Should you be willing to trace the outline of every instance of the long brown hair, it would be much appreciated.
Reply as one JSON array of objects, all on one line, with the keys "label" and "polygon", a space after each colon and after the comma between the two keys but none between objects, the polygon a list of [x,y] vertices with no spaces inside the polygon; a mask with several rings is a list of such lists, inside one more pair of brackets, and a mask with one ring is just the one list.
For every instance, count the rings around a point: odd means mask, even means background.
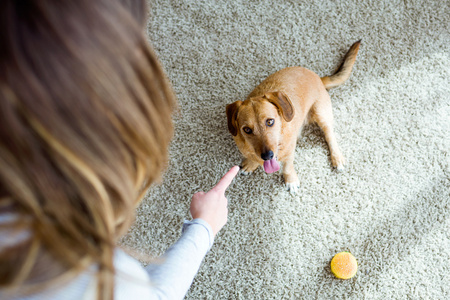
[{"label": "long brown hair", "polygon": [[148,187],[159,177],[167,162],[168,145],[172,137],[173,128],[171,116],[176,104],[175,98],[155,55],[148,44],[143,29],[146,17],[145,0],[82,0],[74,1],[40,0],[30,1],[2,0],[0,6],[0,214],[0,233],[16,237],[15,242],[0,245],[0,288],[12,291],[37,286],[42,287],[56,278],[73,277],[91,264],[98,265],[99,299],[113,299],[113,252],[117,239],[126,232],[134,218],[134,209]]}]

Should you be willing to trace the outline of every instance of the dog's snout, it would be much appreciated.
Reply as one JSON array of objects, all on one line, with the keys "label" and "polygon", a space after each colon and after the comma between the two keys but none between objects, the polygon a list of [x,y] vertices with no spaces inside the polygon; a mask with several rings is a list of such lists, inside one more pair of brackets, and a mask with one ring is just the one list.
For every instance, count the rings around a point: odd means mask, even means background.
[{"label": "dog's snout", "polygon": [[266,160],[270,160],[273,159],[274,155],[273,151],[268,151],[266,152],[261,154],[261,158],[266,161]]}]

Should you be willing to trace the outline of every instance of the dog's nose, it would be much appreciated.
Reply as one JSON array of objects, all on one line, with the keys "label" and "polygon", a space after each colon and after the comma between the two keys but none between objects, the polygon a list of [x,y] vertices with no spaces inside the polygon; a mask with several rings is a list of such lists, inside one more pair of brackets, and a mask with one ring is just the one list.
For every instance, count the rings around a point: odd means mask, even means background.
[{"label": "dog's nose", "polygon": [[274,153],[271,151],[266,152],[261,154],[261,158],[266,161],[267,160],[269,160],[273,159]]}]

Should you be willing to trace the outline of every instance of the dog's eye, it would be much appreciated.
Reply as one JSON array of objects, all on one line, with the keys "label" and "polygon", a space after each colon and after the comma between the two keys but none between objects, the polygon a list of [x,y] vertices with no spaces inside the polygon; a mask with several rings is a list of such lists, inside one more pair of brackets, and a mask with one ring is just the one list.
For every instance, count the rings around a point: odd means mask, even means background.
[{"label": "dog's eye", "polygon": [[273,119],[269,119],[266,121],[266,125],[270,127],[274,125],[275,120]]},{"label": "dog's eye", "polygon": [[250,134],[252,133],[252,129],[251,129],[248,127],[244,127],[244,129],[243,129],[245,133]]}]

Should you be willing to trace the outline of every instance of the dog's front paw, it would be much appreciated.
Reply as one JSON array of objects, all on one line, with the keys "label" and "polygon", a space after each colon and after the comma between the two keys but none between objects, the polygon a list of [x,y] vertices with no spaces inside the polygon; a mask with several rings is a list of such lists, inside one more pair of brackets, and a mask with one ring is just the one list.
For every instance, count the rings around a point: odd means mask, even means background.
[{"label": "dog's front paw", "polygon": [[333,167],[339,172],[344,170],[345,168],[345,158],[341,155],[333,155],[331,158]]},{"label": "dog's front paw", "polygon": [[241,170],[240,175],[247,176],[251,174],[253,172],[246,171],[244,170],[242,166],[241,165]]},{"label": "dog's front paw", "polygon": [[287,191],[288,191],[292,194],[297,194],[299,190],[300,186],[299,182],[286,182],[285,186],[286,186]]},{"label": "dog's front paw", "polygon": [[254,162],[247,159],[244,159],[241,166],[241,175],[242,175],[246,176],[250,174],[254,171],[256,170],[259,165],[259,164]]}]

